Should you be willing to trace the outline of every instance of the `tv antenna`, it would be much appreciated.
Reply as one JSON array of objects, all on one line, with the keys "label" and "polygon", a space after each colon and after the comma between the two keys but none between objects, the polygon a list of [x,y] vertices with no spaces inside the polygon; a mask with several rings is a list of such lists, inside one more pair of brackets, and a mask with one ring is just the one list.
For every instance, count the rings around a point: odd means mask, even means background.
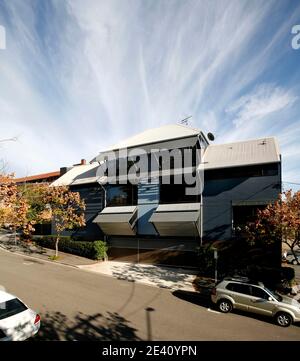
[{"label": "tv antenna", "polygon": [[193,115],[189,116],[185,118],[180,121],[180,124],[188,126],[188,121],[192,116]]}]

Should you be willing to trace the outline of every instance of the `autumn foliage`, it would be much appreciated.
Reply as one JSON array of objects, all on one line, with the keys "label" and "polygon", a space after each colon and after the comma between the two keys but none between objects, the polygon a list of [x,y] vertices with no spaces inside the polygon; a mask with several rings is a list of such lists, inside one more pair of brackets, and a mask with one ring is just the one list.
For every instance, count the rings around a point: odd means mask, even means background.
[{"label": "autumn foliage", "polygon": [[27,227],[27,214],[29,206],[25,199],[24,199],[19,191],[14,179],[13,175],[0,175],[0,227],[7,226],[14,229],[19,228],[23,228],[25,231]]},{"label": "autumn foliage", "polygon": [[66,230],[70,230],[76,227],[81,227],[85,225],[85,219],[84,214],[85,206],[84,201],[80,199],[79,193],[70,191],[67,186],[63,186],[53,187],[46,183],[18,185],[15,182],[13,175],[6,175],[0,174],[0,227],[10,228],[14,230],[20,229],[24,235],[30,238],[34,230],[34,225],[47,222],[53,222],[54,227],[57,234],[56,253],[57,257],[59,237]]},{"label": "autumn foliage", "polygon": [[300,247],[300,191],[294,193],[290,190],[281,194],[278,200],[272,204],[270,204],[264,209],[258,211],[257,218],[255,222],[248,224],[246,228],[247,236],[251,244],[263,243],[266,244],[271,244],[277,241],[281,242],[287,245],[293,254],[296,247]]},{"label": "autumn foliage", "polygon": [[58,186],[54,187],[50,187],[47,194],[45,198],[45,202],[50,205],[52,219],[57,236],[56,243],[56,258],[58,254],[58,245],[60,236],[63,232],[67,230],[71,230],[78,227],[83,227],[85,224],[85,219],[84,214],[85,206],[84,201],[80,199],[80,194],[77,192],[71,192],[67,186]]}]

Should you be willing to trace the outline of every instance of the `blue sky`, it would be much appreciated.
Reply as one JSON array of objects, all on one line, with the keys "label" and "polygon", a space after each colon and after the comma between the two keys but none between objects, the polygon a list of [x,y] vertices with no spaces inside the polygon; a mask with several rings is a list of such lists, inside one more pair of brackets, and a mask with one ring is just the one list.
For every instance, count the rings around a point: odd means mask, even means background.
[{"label": "blue sky", "polygon": [[300,51],[291,48],[293,25],[300,24],[300,5],[298,1],[172,0],[77,0],[0,0],[0,24],[6,28],[6,50],[0,50],[0,139],[18,136],[18,142],[0,143],[0,158],[6,160],[8,171],[15,171],[17,176],[21,176],[50,171],[79,162],[81,158],[92,159],[100,151],[126,137],[149,128],[176,122],[188,115],[193,115],[190,124],[215,134],[217,143],[271,136],[278,136],[283,160],[283,181],[300,183],[300,98]]}]

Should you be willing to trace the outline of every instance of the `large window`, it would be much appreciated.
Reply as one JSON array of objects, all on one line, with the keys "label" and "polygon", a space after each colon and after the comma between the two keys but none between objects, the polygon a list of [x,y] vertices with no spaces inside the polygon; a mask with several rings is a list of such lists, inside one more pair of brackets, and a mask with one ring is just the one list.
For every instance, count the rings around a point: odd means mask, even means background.
[{"label": "large window", "polygon": [[200,202],[200,195],[187,195],[186,192],[186,188],[189,187],[194,187],[194,185],[178,184],[174,184],[174,176],[170,176],[170,184],[162,184],[162,180],[160,178],[160,204],[186,203],[195,203]]},{"label": "large window", "polygon": [[233,206],[233,224],[234,228],[241,227],[245,226],[248,222],[252,222],[256,220],[257,218],[257,214],[258,210],[265,209],[266,205],[245,205],[241,206]]},{"label": "large window", "polygon": [[218,169],[206,170],[205,173],[205,180],[216,180],[220,179],[241,178],[252,177],[269,176],[273,176],[278,175],[278,163],[271,163],[273,164],[259,165],[248,166],[238,167],[234,167]]},{"label": "large window", "polygon": [[137,185],[127,184],[125,185],[108,185],[107,188],[107,206],[129,206],[136,205],[137,203]]}]

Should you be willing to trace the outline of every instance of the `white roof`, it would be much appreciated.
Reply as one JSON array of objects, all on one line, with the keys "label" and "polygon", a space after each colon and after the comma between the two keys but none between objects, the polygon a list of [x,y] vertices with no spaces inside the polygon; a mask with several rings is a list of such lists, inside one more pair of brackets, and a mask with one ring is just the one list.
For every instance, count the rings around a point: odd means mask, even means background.
[{"label": "white roof", "polygon": [[280,156],[279,147],[276,138],[271,137],[269,138],[265,138],[232,143],[216,145],[210,145],[206,148],[203,159],[204,163],[204,169],[209,169],[230,167],[257,164],[280,162]]},{"label": "white roof", "polygon": [[112,207],[105,207],[101,212],[101,214],[107,214],[118,213],[116,214],[123,213],[133,213],[137,208],[137,206],[114,206]]},{"label": "white roof", "polygon": [[4,291],[0,290],[0,303],[5,302],[12,299],[16,298],[16,297]]},{"label": "white roof", "polygon": [[165,125],[160,127],[147,130],[125,140],[113,145],[106,151],[113,150],[136,147],[142,145],[161,142],[176,139],[194,136],[196,136],[200,133],[200,129],[193,128],[186,126],[178,124],[171,124]]},{"label": "white roof", "polygon": [[200,203],[178,203],[176,204],[160,204],[155,211],[158,212],[164,212],[183,211],[196,211],[200,210]]},{"label": "white roof", "polygon": [[[70,170],[63,175],[52,183],[51,186],[61,186],[75,184],[82,184],[87,183],[96,182],[96,169],[99,165],[96,161],[95,163],[83,165],[79,165],[75,166]],[[94,172],[90,171],[94,170]]]}]

